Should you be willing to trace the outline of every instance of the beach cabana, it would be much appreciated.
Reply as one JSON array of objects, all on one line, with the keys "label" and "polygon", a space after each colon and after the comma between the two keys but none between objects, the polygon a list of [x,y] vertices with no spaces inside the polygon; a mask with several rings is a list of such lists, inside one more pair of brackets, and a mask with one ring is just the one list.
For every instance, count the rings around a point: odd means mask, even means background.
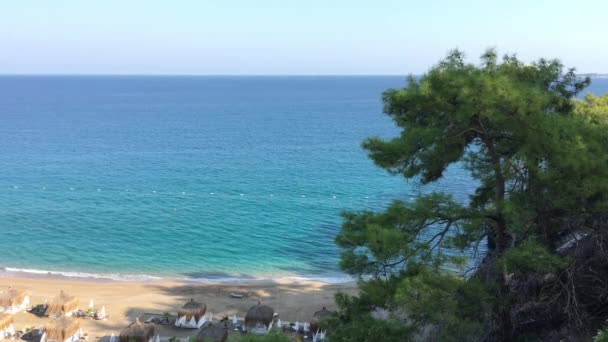
[{"label": "beach cabana", "polygon": [[0,312],[6,312],[4,313],[14,314],[21,311],[26,309],[29,305],[29,297],[25,291],[20,289],[9,287],[7,290],[0,292]]},{"label": "beach cabana", "polygon": [[53,319],[45,325],[43,334],[41,338],[40,342],[75,342],[81,338],[80,320],[62,315]]},{"label": "beach cabana", "polygon": [[153,342],[154,338],[154,326],[150,324],[140,322],[138,318],[136,321],[123,330],[120,334],[119,338],[119,342]]},{"label": "beach cabana", "polygon": [[9,334],[10,335],[14,335],[15,331],[13,325],[13,316],[10,314],[4,313],[0,313],[0,340],[4,339],[8,339]]},{"label": "beach cabana", "polygon": [[175,322],[175,327],[188,328],[192,328],[196,329],[201,327],[205,322],[204,316],[206,312],[206,305],[202,303],[197,302],[192,299],[179,310],[177,314],[177,318]]},{"label": "beach cabana", "polygon": [[313,314],[313,318],[310,324],[310,330],[312,334],[316,334],[320,329],[320,322],[330,316],[333,313],[325,308],[327,307],[323,307],[321,311],[317,311]]},{"label": "beach cabana", "polygon": [[45,311],[45,315],[50,316],[57,316],[64,315],[70,317],[74,312],[78,311],[79,299],[66,293],[62,291],[58,296],[50,300]]},{"label": "beach cabana", "polygon": [[246,315],[245,320],[245,325],[248,331],[251,332],[262,335],[268,333],[268,328],[271,324],[273,320],[274,314],[274,309],[268,306],[262,305],[259,301],[258,304],[249,309]]},{"label": "beach cabana", "polygon": [[216,324],[209,324],[202,328],[199,332],[196,337],[196,342],[226,342],[228,337],[228,333],[227,328]]}]

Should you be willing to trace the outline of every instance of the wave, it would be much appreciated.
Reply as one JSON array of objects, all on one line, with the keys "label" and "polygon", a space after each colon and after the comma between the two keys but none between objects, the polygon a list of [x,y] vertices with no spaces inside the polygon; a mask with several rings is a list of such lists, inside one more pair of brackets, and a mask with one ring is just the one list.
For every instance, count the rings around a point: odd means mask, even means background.
[{"label": "wave", "polygon": [[356,280],[350,276],[345,275],[343,276],[336,276],[332,277],[326,276],[328,277],[322,276],[301,277],[295,276],[287,277],[281,278],[285,280],[298,281],[315,281],[332,284],[341,284],[353,282]]},{"label": "wave", "polygon": [[281,277],[275,277],[271,278],[267,277],[209,277],[185,278],[179,278],[179,280],[191,282],[229,283],[239,283],[248,284],[252,283],[285,282],[320,282],[330,284],[341,284],[353,282],[354,278],[347,276],[339,277],[334,277],[312,276],[308,277],[298,276],[283,276]]},{"label": "wave", "polygon": [[162,280],[162,277],[147,275],[114,274],[101,274],[81,272],[65,271],[57,271],[34,269],[4,267],[0,267],[0,275],[17,275],[22,273],[37,276],[62,277],[88,279],[122,281],[141,281]]},{"label": "wave", "polygon": [[53,278],[57,277],[66,278],[97,280],[118,281],[159,281],[163,280],[172,281],[202,282],[215,283],[244,283],[291,282],[297,282],[316,281],[331,284],[341,284],[355,281],[352,277],[346,275],[342,276],[309,276],[311,277],[297,276],[265,277],[242,276],[240,277],[215,277],[211,276],[207,277],[164,277],[141,274],[116,274],[118,273],[104,274],[68,271],[57,271],[34,269],[6,267],[0,267],[0,276],[11,276],[28,275],[36,277],[46,277]]}]

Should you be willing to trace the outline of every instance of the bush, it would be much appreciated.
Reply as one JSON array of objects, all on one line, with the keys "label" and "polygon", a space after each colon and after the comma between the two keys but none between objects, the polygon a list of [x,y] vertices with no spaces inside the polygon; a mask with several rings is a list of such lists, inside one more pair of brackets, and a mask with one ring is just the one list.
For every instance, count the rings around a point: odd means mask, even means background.
[{"label": "bush", "polygon": [[593,341],[596,342],[608,342],[608,327],[598,331]]},{"label": "bush", "polygon": [[243,335],[235,339],[236,342],[291,342],[295,340],[286,335],[277,331],[273,330],[267,335],[262,336],[250,334]]}]

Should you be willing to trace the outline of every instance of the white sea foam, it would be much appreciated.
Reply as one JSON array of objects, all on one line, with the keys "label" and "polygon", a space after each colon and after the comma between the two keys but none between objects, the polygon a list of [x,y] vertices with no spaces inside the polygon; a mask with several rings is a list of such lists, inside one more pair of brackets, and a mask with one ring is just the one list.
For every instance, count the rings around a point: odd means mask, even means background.
[{"label": "white sea foam", "polygon": [[85,278],[105,280],[124,281],[141,281],[160,280],[164,278],[155,276],[145,275],[101,274],[81,272],[59,271],[54,271],[35,269],[5,267],[0,269],[5,271],[1,273],[15,274],[13,273],[22,273],[45,276],[59,276],[71,278]]},{"label": "white sea foam", "polygon": [[339,284],[353,282],[355,278],[345,275],[343,276],[327,277],[317,276],[319,277],[313,276],[309,277],[291,276],[280,278],[281,280],[292,281],[317,281],[325,283],[335,284]]},{"label": "white sea foam", "polygon": [[179,278],[182,281],[193,282],[216,283],[246,283],[244,284],[253,283],[275,283],[298,282],[319,282],[331,284],[340,284],[354,282],[353,278],[345,275],[341,277],[324,277],[320,276],[318,277],[313,276],[309,277],[299,276],[266,277],[201,277]]},{"label": "white sea foam", "polygon": [[297,282],[316,281],[333,284],[338,284],[352,282],[353,278],[346,275],[342,276],[327,277],[319,276],[311,276],[309,277],[290,275],[275,277],[267,277],[263,276],[255,277],[250,277],[246,276],[240,277],[232,277],[228,276],[222,277],[164,277],[141,274],[121,274],[113,273],[103,274],[82,272],[64,271],[55,271],[35,269],[6,267],[0,267],[0,275],[17,276],[21,274],[26,274],[42,277],[60,277],[86,279],[118,281],[147,281],[170,280],[176,280],[192,282],[215,283],[257,283],[280,282]]}]

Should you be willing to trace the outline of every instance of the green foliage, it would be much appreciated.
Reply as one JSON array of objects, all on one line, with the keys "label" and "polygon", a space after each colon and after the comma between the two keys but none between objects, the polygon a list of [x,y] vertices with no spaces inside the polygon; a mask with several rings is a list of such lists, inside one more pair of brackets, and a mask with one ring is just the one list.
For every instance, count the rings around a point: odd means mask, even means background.
[{"label": "green foliage", "polygon": [[406,308],[409,318],[419,326],[434,324],[441,326],[438,337],[443,341],[452,341],[468,340],[480,332],[482,328],[481,321],[483,313],[489,309],[493,300],[481,282],[476,279],[471,279],[467,281],[461,277],[445,272],[436,272],[424,267],[416,267],[416,270],[402,280],[397,290],[395,298],[400,306]]},{"label": "green foliage", "polygon": [[550,273],[556,273],[567,265],[567,261],[555,254],[549,252],[546,246],[541,245],[536,238],[529,238],[518,246],[507,251],[503,256],[499,265],[505,269],[507,273],[539,273],[543,274]]},{"label": "green foliage", "polygon": [[563,123],[560,138],[564,146],[569,146],[553,154],[548,159],[555,167],[547,170],[544,181],[547,185],[547,197],[552,205],[573,214],[583,214],[605,212],[608,208],[608,182],[605,181],[606,175],[608,136],[605,132],[608,128],[608,94],[598,97],[587,94],[584,101],[574,100],[575,109],[573,118]]},{"label": "green foliage", "polygon": [[333,315],[322,323],[323,328],[327,330],[330,341],[355,342],[374,342],[378,341],[395,342],[409,341],[413,340],[414,327],[406,324],[403,318],[398,317],[398,315],[392,315],[384,319],[376,319],[372,315],[368,299],[357,297],[350,297],[343,294],[338,294],[335,299],[342,310],[339,314]]},{"label": "green foliage", "polygon": [[[557,61],[540,61],[532,65],[525,65],[513,57],[506,56],[502,64],[497,64],[495,52],[489,50],[482,58],[482,67],[464,64],[462,53],[455,51],[419,80],[411,77],[405,89],[387,91],[384,95],[385,111],[403,131],[399,137],[387,141],[377,138],[368,139],[363,145],[377,165],[395,173],[403,174],[407,178],[420,177],[420,181],[425,184],[441,178],[448,165],[465,160],[470,169],[480,173],[477,177],[484,179],[480,171],[491,170],[488,147],[490,141],[498,154],[512,156],[521,148],[541,140],[538,133],[543,131],[547,117],[544,113],[565,114],[572,108],[569,98],[588,83],[578,82],[572,71],[562,76],[562,65]],[[475,151],[466,149],[477,145]]]},{"label": "green foliage", "polygon": [[[360,276],[371,274],[385,277],[397,273],[410,261],[437,263],[438,260],[444,261],[449,259],[455,262],[446,255],[442,257],[436,254],[439,248],[453,245],[453,247],[467,245],[466,242],[450,240],[448,235],[451,231],[462,231],[466,229],[465,225],[473,219],[475,214],[467,210],[457,203],[448,195],[437,193],[419,196],[414,202],[407,202],[395,201],[382,213],[364,212],[356,213],[348,212],[343,214],[344,221],[341,232],[336,239],[337,245],[342,248],[341,268],[354,275]],[[421,238],[425,234],[429,238]]]},{"label": "green foliage", "polygon": [[404,326],[402,321],[392,319],[384,320],[379,320],[375,319],[369,314],[363,314],[360,316],[353,317],[354,319],[347,322],[338,324],[335,329],[329,331],[329,337],[332,341],[355,342],[375,342],[379,341],[392,342],[410,341],[411,329],[408,329]]},{"label": "green foliage", "polygon": [[575,106],[575,111],[576,115],[580,117],[587,122],[596,125],[608,125],[608,94],[604,94],[603,96],[595,96],[591,93],[587,93],[583,101],[577,100],[574,102]]},{"label": "green foliage", "polygon": [[[507,277],[509,273],[555,273],[572,262],[555,254],[549,247],[554,245],[565,222],[608,210],[608,137],[605,133],[608,126],[608,95],[599,98],[589,95],[582,101],[572,100],[591,80],[578,78],[572,69],[565,71],[558,60],[543,60],[527,65],[512,56],[505,56],[500,63],[495,52],[489,49],[482,57],[480,66],[465,63],[462,52],[455,51],[420,78],[410,77],[403,89],[388,90],[383,94],[384,110],[401,130],[401,134],[392,139],[369,138],[362,144],[375,164],[391,173],[426,184],[442,179],[449,166],[457,164],[467,170],[477,186],[468,202],[456,201],[449,194],[423,192],[413,201],[395,201],[383,212],[347,212],[343,214],[343,225],[335,243],[342,249],[340,268],[359,278],[359,297],[337,296],[340,311],[334,319],[337,340],[364,340],[376,334],[376,325],[389,333],[401,328],[409,337],[416,328],[433,326],[438,340],[470,340],[481,334],[504,340],[514,339],[509,313],[513,297],[508,288]],[[474,268],[465,278],[463,268],[483,265],[470,263],[462,257],[471,254],[481,245],[486,245],[483,268]],[[370,314],[382,308],[396,315],[380,322]],[[489,332],[482,329],[489,326],[496,330]]]},{"label": "green foliage", "polygon": [[272,330],[269,334],[262,336],[252,334],[248,334],[240,336],[235,337],[234,341],[239,342],[290,342],[295,341],[288,336],[284,334],[274,330]]},{"label": "green foliage", "polygon": [[593,340],[595,342],[608,342],[608,327],[598,331]]}]

